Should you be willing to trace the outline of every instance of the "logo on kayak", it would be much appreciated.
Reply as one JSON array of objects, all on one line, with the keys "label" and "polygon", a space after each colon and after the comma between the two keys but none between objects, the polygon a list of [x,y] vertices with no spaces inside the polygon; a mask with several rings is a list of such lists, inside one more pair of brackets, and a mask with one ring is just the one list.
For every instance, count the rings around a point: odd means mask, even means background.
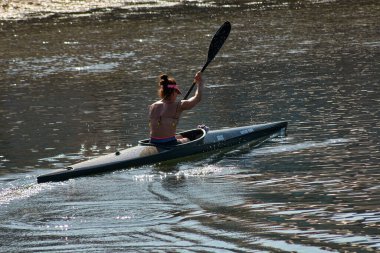
[{"label": "logo on kayak", "polygon": [[223,135],[220,135],[216,136],[216,137],[218,141],[223,141],[224,140],[224,136]]},{"label": "logo on kayak", "polygon": [[245,134],[252,133],[254,131],[253,128],[248,128],[250,129],[245,129],[240,131],[240,132],[243,136]]}]

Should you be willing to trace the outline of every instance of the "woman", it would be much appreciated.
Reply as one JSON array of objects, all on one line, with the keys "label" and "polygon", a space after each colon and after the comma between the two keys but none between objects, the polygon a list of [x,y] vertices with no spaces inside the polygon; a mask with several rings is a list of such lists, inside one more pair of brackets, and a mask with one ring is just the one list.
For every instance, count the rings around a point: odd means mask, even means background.
[{"label": "woman", "polygon": [[149,106],[150,134],[150,142],[154,144],[169,145],[174,145],[184,143],[189,141],[189,138],[184,138],[180,135],[176,136],[176,129],[179,121],[180,115],[183,111],[191,109],[201,101],[203,90],[203,84],[201,74],[199,71],[195,76],[194,80],[197,86],[197,88],[194,96],[186,100],[176,101],[177,97],[181,92],[174,78],[170,78],[165,74],[160,76],[159,87],[158,93],[161,99]]}]

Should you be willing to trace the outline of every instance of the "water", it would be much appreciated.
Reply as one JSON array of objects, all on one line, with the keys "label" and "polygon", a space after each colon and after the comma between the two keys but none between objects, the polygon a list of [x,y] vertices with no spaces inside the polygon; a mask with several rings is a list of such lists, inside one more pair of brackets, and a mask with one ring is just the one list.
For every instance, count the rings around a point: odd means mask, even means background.
[{"label": "water", "polygon": [[[147,7],[100,10],[17,21],[2,21],[0,28],[0,120],[0,235],[2,252],[89,252],[361,252],[380,251],[380,155],[379,144],[380,124],[379,101],[380,3],[369,1],[325,1],[256,3],[248,1],[191,1],[186,3],[157,1]],[[229,152],[165,167],[152,165],[58,183],[36,184],[37,176],[78,161],[131,146],[147,135],[147,105],[156,99],[156,83],[159,73],[168,72],[175,76],[184,91],[190,86],[193,75],[204,63],[212,35],[225,20],[232,22],[232,31],[224,47],[205,72],[206,85],[204,101],[196,109],[183,115],[179,128],[185,130],[204,122],[212,129],[283,120],[289,121],[288,137],[274,140],[257,149],[240,148]],[[21,8],[12,17],[25,16]]]}]

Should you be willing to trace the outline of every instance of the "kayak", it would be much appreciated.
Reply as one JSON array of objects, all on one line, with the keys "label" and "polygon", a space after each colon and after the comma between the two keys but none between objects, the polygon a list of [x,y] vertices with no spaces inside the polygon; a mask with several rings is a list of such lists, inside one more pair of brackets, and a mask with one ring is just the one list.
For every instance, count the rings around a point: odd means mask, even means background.
[{"label": "kayak", "polygon": [[37,177],[37,183],[56,181],[63,181],[73,178],[102,173],[133,167],[137,167],[143,165],[160,163],[188,157],[194,155],[217,150],[238,145],[249,144],[255,147],[272,138],[285,134],[287,127],[287,122],[276,122],[270,123],[208,131],[207,133],[206,130],[201,128],[185,131],[180,133],[183,137],[187,137],[190,141],[186,143],[170,146],[151,144],[148,139],[139,141],[137,146],[126,149],[74,164],[68,167],[46,174]]}]

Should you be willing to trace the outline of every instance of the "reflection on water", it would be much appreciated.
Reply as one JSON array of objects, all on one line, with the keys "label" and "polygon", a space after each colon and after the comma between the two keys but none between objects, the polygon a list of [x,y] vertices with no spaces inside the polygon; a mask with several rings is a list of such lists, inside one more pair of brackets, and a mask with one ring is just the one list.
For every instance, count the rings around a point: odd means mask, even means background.
[{"label": "reflection on water", "polygon": [[[74,251],[97,251],[282,252],[372,252],[380,250],[380,225],[379,124],[379,49],[380,43],[378,15],[380,8],[378,1],[325,1],[256,3],[251,1],[148,1],[153,9],[100,11],[103,15],[89,13],[22,22],[2,22],[0,26],[1,69],[0,84],[0,233],[3,250],[7,252]],[[36,176],[75,162],[131,146],[147,135],[146,106],[156,99],[156,77],[164,71],[173,74],[184,89],[188,87],[196,70],[203,65],[212,34],[226,20],[231,21],[233,28],[226,44],[204,74],[207,86],[203,103],[191,112],[185,113],[180,123],[180,130],[192,128],[200,123],[205,123],[212,129],[283,120],[289,121],[288,137],[271,140],[257,150],[244,147],[177,164],[146,166],[58,183],[36,184]]]}]

